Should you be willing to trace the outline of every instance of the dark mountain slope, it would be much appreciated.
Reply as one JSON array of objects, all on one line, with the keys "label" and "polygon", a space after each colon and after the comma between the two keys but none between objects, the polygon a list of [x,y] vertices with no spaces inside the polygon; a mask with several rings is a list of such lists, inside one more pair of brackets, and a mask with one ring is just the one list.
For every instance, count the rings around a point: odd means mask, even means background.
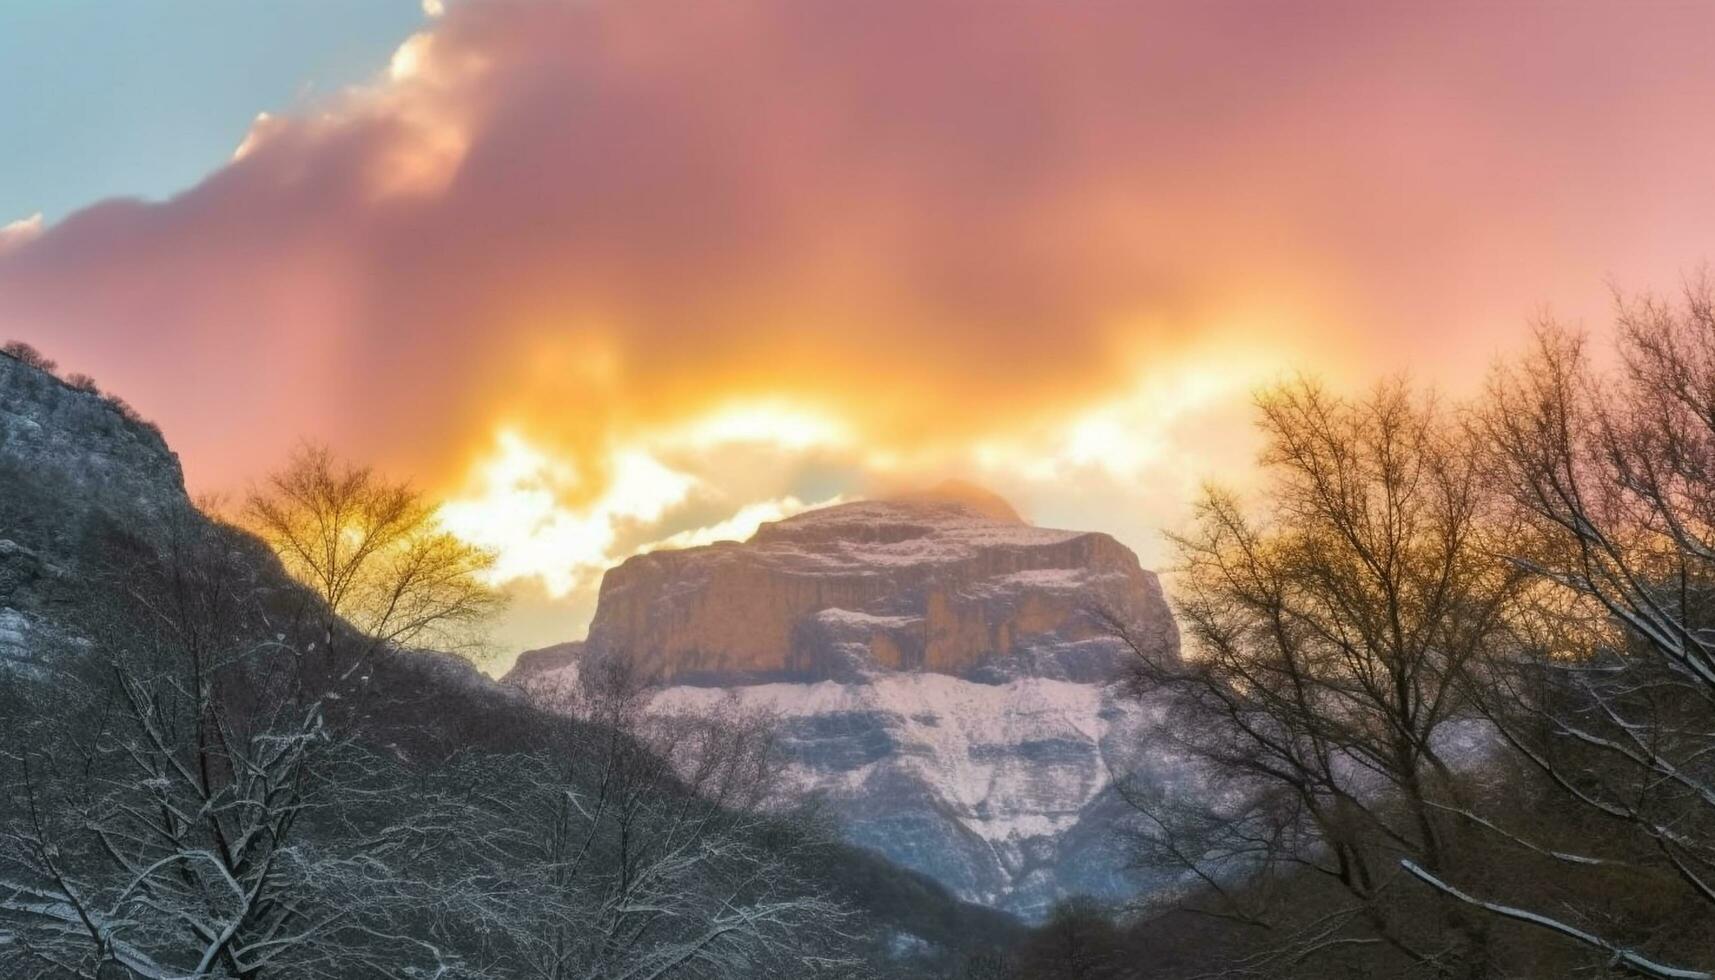
[{"label": "dark mountain slope", "polygon": [[[247,668],[248,702],[261,703],[262,679],[296,672],[296,686],[329,690],[345,664],[318,662],[308,628],[321,608],[314,596],[287,579],[267,549],[252,537],[203,517],[187,499],[176,459],[154,429],[93,392],[78,390],[9,357],[0,356],[0,702],[10,721],[25,727],[55,720],[28,714],[75,704],[67,690],[101,665],[92,655],[110,635],[143,636],[151,629],[134,604],[116,598],[121,575],[136,583],[178,568],[173,558],[188,540],[216,555],[224,583],[258,599],[233,629],[277,645],[282,652]],[[325,699],[329,736],[350,743],[365,759],[384,759],[398,781],[379,811],[408,813],[420,797],[444,802],[452,786],[504,794],[510,760],[528,758],[559,764],[572,792],[594,791],[603,760],[620,755],[651,775],[637,799],[651,807],[720,823],[719,812],[696,802],[694,791],[622,734],[539,709],[515,689],[492,682],[461,658],[425,651],[382,651],[344,688]],[[863,851],[808,837],[794,825],[733,821],[748,846],[775,849],[794,891],[832,895],[848,906],[845,934],[859,937],[883,972],[898,975],[973,950],[1011,942],[1017,926],[1005,915],[960,903],[924,876],[902,871]],[[906,963],[884,952],[901,946],[935,953]],[[619,745],[606,756],[558,748]],[[477,782],[452,784],[453,774],[478,772]],[[768,975],[760,960],[753,960],[744,975]],[[454,928],[452,936],[478,947],[479,939]],[[851,943],[831,936],[824,944],[830,952]],[[472,963],[482,950],[460,951]],[[0,920],[0,948],[9,932]]]}]

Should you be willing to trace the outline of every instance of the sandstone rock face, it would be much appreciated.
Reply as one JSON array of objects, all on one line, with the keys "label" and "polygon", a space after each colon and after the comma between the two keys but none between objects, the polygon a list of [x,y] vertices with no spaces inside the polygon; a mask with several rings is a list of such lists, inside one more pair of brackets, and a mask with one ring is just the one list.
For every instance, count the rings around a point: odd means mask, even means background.
[{"label": "sandstone rock face", "polygon": [[1176,633],[1157,581],[1126,548],[1106,535],[1033,528],[997,498],[960,486],[908,497],[835,506],[764,526],[750,541],[639,556],[608,572],[588,640],[522,656],[511,680],[574,681],[585,656],[629,657],[658,681],[651,707],[664,715],[745,710],[775,718],[791,777],[803,792],[827,798],[851,840],[941,880],[960,896],[1034,917],[1070,893],[1119,898],[1149,884],[1127,876],[1125,856],[1109,831],[1118,806],[1109,773],[1139,770],[1158,782],[1176,779],[1174,760],[1133,755],[1157,714],[1110,684],[1128,650],[1106,630],[1105,612],[1153,641],[1153,656],[1176,657]]},{"label": "sandstone rock face", "polygon": [[873,669],[935,672],[996,682],[1021,675],[1088,681],[1109,675],[1117,650],[1101,619],[1106,612],[1133,624],[1169,622],[1158,583],[1129,550],[1105,534],[1050,530],[1027,525],[999,498],[959,486],[910,497],[839,505],[763,526],[750,541],[636,556],[606,574],[588,642],[592,650],[624,653],[660,681],[729,684],[735,681],[850,679]]}]

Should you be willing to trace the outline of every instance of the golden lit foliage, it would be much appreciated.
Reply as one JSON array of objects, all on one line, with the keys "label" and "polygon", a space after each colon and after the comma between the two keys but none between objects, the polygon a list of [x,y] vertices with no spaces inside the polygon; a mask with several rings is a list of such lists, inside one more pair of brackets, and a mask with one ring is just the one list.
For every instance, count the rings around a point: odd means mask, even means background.
[{"label": "golden lit foliage", "polygon": [[431,508],[409,484],[389,482],[369,469],[338,461],[325,447],[305,446],[248,497],[243,513],[244,524],[272,547],[288,572],[322,598],[330,615],[343,619],[377,643],[395,646],[426,645],[458,649],[472,644],[474,627],[500,608],[501,598],[481,578],[493,564],[495,556],[444,531]]}]

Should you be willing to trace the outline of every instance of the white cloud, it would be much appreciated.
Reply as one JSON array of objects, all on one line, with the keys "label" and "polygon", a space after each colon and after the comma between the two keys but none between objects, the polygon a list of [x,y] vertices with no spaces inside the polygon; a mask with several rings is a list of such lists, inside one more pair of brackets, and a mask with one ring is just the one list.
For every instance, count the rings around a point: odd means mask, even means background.
[{"label": "white cloud", "polygon": [[271,131],[279,125],[271,114],[264,111],[258,113],[241,141],[232,154],[232,161],[241,160],[250,154]]},{"label": "white cloud", "polygon": [[412,35],[399,45],[390,59],[388,70],[388,77],[395,82],[406,81],[418,75],[421,71],[433,41],[433,35],[423,32]]},{"label": "white cloud", "polygon": [[516,432],[501,432],[494,452],[481,464],[473,491],[444,503],[438,513],[443,526],[463,540],[495,551],[498,560],[490,576],[497,585],[525,579],[538,579],[549,595],[558,598],[591,584],[605,568],[623,556],[614,554],[620,528],[631,522],[649,524],[686,499],[698,483],[695,477],[669,468],[644,450],[619,448],[609,457],[606,487],[598,497],[576,505],[564,502],[578,492],[582,477],[569,463],[546,452]]},{"label": "white cloud", "polygon": [[42,213],[38,212],[27,217],[15,220],[4,225],[0,225],[0,253],[15,248],[37,237],[44,231],[45,225]]},{"label": "white cloud", "polygon": [[791,495],[776,499],[760,501],[743,506],[729,518],[712,525],[682,531],[639,548],[638,553],[696,547],[723,541],[741,541],[750,538],[764,523],[781,520],[809,509],[831,506],[845,502],[847,497],[840,495],[815,503],[807,503]]}]

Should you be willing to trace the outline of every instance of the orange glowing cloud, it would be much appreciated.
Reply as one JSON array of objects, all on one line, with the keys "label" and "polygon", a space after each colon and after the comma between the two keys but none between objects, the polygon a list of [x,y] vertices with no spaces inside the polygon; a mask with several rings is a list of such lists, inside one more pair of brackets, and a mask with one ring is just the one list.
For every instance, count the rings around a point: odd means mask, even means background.
[{"label": "orange glowing cloud", "polygon": [[500,574],[553,594],[582,595],[604,563],[665,541],[694,542],[842,494],[956,472],[993,485],[1044,521],[1107,527],[1142,545],[1201,477],[1245,464],[1248,389],[1298,367],[1351,378],[1408,367],[1437,380],[1472,378],[1543,303],[1600,320],[1607,281],[1660,286],[1703,257],[1715,208],[1715,138],[1695,123],[1715,101],[1715,75],[1701,49],[1715,10],[1687,5],[1372,5],[1317,11],[1276,4],[776,0],[691,5],[663,0],[491,0],[445,5],[366,87],[297,114],[263,114],[209,178],[168,202],[103,201],[46,229],[29,220],[0,228],[0,334],[24,338],[120,392],[164,425],[198,489],[232,488],[272,465],[303,435],[420,478],[445,500],[447,525],[504,551]]}]

